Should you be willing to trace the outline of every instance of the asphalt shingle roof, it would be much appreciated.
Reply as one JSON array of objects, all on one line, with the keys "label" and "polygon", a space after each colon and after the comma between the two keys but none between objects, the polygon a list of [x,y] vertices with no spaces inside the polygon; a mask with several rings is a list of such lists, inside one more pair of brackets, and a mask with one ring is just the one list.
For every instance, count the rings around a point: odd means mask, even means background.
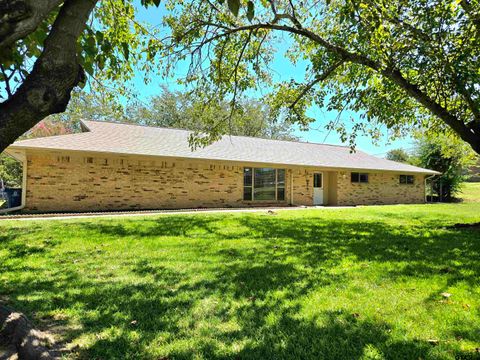
[{"label": "asphalt shingle roof", "polygon": [[110,122],[82,121],[89,130],[81,133],[40,138],[18,141],[11,145],[11,149],[41,149],[111,153],[127,155],[139,155],[216,160],[233,161],[285,165],[299,165],[331,168],[369,170],[378,170],[411,173],[436,174],[435,171],[421,168],[376,157],[361,151],[351,153],[349,147],[312,143],[276,140],[237,136],[223,136],[221,140],[203,148],[199,148],[192,151],[188,143],[189,131],[176,129],[151,127]]}]

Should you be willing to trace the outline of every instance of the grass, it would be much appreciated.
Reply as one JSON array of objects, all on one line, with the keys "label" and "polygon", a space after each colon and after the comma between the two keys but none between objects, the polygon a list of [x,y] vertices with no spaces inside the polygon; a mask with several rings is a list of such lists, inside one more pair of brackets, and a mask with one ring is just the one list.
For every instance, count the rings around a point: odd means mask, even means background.
[{"label": "grass", "polygon": [[[347,209],[283,211],[276,214],[206,214],[129,218],[56,221],[0,221],[0,295],[9,305],[27,314],[39,328],[58,327],[71,350],[67,358],[98,359],[478,359],[480,343],[480,233],[478,228],[449,228],[456,223],[480,222],[480,203],[370,207]],[[448,298],[441,296],[445,291],[452,295]]]},{"label": "grass", "polygon": [[464,202],[480,202],[480,182],[473,183],[465,182],[462,186],[462,190],[460,194],[459,193],[459,197],[463,199]]}]

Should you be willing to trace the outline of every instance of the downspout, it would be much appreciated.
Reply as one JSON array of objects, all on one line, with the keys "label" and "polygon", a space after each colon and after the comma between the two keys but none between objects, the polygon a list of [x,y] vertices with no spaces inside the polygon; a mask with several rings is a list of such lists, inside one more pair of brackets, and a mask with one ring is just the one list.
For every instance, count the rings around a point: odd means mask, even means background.
[{"label": "downspout", "polygon": [[[432,178],[438,175],[434,174],[430,176],[425,178],[424,193],[425,203],[428,203],[427,196],[427,181]],[[434,194],[430,195],[433,196],[433,195]]]},{"label": "downspout", "polygon": [[292,168],[290,171],[291,176],[290,187],[290,205],[293,206],[294,206],[293,183],[294,176],[293,175],[294,170]]},{"label": "downspout", "polygon": [[13,158],[22,163],[22,190],[21,205],[16,207],[4,209],[0,209],[0,214],[4,214],[9,212],[22,210],[25,207],[26,203],[26,195],[27,173],[27,164],[26,153],[22,154],[21,158],[11,153],[6,151],[5,153],[9,156]]}]

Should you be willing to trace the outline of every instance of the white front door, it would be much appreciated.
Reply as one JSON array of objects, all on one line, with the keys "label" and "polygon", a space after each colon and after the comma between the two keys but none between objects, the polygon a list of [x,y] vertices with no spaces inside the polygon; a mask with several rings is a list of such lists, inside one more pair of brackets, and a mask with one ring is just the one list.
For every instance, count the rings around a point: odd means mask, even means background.
[{"label": "white front door", "polygon": [[314,173],[314,182],[313,180],[314,193],[313,204],[316,205],[323,205],[324,203],[323,180],[323,173]]}]

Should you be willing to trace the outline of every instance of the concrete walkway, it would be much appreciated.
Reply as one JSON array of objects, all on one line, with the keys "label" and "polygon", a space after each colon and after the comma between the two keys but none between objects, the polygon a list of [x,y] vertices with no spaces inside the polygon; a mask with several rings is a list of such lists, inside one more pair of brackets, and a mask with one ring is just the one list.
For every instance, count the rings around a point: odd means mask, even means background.
[{"label": "concrete walkway", "polygon": [[141,217],[161,215],[194,214],[203,213],[211,214],[220,213],[258,213],[265,212],[267,213],[281,211],[320,209],[334,209],[353,208],[351,207],[336,207],[314,206],[300,206],[298,207],[279,207],[257,208],[225,208],[203,209],[190,209],[168,210],[131,211],[115,212],[101,212],[79,213],[60,213],[38,214],[28,214],[8,215],[0,216],[0,221],[11,220],[18,220],[22,221],[29,220],[58,220],[77,219],[100,218],[136,217]]}]

